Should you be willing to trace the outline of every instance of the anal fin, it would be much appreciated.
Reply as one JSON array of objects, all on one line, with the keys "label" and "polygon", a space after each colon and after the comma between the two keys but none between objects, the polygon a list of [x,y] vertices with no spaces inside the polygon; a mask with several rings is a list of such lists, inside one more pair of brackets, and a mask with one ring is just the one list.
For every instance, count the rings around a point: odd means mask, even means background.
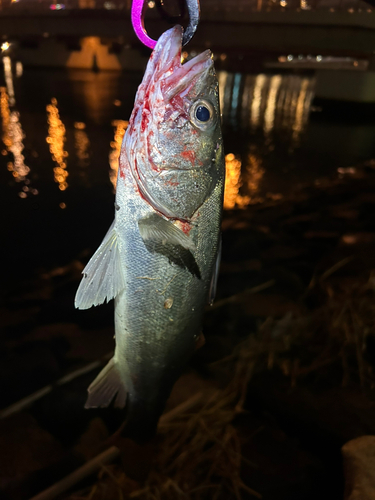
[{"label": "anal fin", "polygon": [[107,407],[116,395],[115,407],[122,408],[125,406],[127,393],[123,382],[121,379],[117,366],[116,361],[112,358],[91,384],[88,389],[88,398],[84,408]]}]

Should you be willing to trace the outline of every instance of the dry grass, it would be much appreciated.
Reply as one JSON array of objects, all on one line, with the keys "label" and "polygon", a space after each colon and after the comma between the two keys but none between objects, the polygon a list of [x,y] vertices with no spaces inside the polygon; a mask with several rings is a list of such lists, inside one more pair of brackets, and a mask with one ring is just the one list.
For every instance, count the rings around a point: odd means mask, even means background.
[{"label": "dry grass", "polygon": [[86,496],[74,496],[70,499],[100,500],[125,499],[135,498],[142,500],[168,500],[189,499],[196,500],[209,499],[216,500],[225,499],[260,498],[262,496],[241,480],[241,469],[243,462],[254,467],[241,453],[241,439],[233,421],[243,410],[247,386],[254,369],[257,356],[256,349],[256,342],[249,339],[246,343],[247,348],[237,348],[233,354],[221,363],[234,368],[232,380],[224,390],[218,390],[205,402],[192,413],[178,414],[164,424],[158,426],[158,447],[154,465],[145,484],[141,486],[128,478],[119,465],[103,467],[97,483]]},{"label": "dry grass", "polygon": [[237,415],[243,411],[248,384],[254,371],[279,367],[285,376],[290,377],[292,387],[308,375],[334,365],[342,375],[342,385],[355,381],[367,388],[373,388],[375,380],[374,374],[366,352],[366,337],[375,333],[375,272],[371,273],[367,281],[356,278],[334,278],[334,273],[345,264],[343,260],[312,281],[307,293],[320,296],[320,304],[303,317],[289,313],[281,320],[267,319],[257,333],[238,345],[229,357],[215,364],[212,369],[230,376],[230,382],[225,389],[216,391],[209,400],[197,407],[194,412],[176,414],[158,429],[158,448],[153,467],[146,482],[142,486],[127,478],[120,466],[108,466],[102,469],[98,482],[91,490],[88,496],[78,497],[87,500],[124,500],[132,498],[143,500],[177,500],[181,499],[202,500],[241,499],[261,496],[241,479],[241,470],[244,463],[251,466],[241,452],[242,439],[234,422]]},{"label": "dry grass", "polygon": [[318,279],[312,280],[308,293],[318,295],[321,305],[305,316],[294,316],[290,313],[277,322],[270,317],[261,327],[262,346],[261,350],[266,357],[268,367],[279,366],[284,374],[290,376],[293,387],[302,377],[333,365],[341,365],[342,385],[346,386],[351,383],[360,383],[363,389],[373,389],[375,385],[375,375],[371,364],[367,347],[367,338],[372,335],[375,341],[375,271],[371,272],[368,281],[358,278],[345,278],[327,279],[332,273],[347,262],[342,261],[327,271]]}]

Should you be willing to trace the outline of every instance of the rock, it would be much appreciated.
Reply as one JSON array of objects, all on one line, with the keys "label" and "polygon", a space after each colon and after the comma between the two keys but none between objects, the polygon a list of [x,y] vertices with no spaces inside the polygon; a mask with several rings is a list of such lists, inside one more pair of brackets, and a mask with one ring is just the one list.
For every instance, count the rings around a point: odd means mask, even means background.
[{"label": "rock", "polygon": [[375,497],[375,436],[362,436],[346,443],[342,448],[342,452],[344,461],[345,483],[345,487],[344,500],[373,500]]}]

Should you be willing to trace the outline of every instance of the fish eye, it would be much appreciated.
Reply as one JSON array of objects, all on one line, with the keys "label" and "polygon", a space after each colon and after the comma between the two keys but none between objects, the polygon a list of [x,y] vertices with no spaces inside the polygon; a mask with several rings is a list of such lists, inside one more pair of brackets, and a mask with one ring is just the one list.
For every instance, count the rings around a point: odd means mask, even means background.
[{"label": "fish eye", "polygon": [[197,119],[198,120],[202,122],[207,122],[210,118],[210,111],[207,107],[203,105],[199,105],[196,109],[195,112],[195,116]]},{"label": "fish eye", "polygon": [[192,104],[190,110],[190,118],[193,125],[197,128],[203,131],[206,131],[212,128],[216,122],[216,112],[214,107],[212,103],[205,99],[199,99]]}]

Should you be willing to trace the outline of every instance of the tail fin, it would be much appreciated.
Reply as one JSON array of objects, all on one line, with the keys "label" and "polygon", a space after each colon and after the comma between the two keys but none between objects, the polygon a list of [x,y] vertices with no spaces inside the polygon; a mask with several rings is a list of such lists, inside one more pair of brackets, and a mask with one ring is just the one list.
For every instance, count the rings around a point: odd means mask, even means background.
[{"label": "tail fin", "polygon": [[117,393],[117,395],[115,402],[115,407],[123,408],[125,405],[127,393],[126,389],[120,375],[116,361],[112,358],[91,384],[88,389],[88,398],[84,408],[108,407]]}]

